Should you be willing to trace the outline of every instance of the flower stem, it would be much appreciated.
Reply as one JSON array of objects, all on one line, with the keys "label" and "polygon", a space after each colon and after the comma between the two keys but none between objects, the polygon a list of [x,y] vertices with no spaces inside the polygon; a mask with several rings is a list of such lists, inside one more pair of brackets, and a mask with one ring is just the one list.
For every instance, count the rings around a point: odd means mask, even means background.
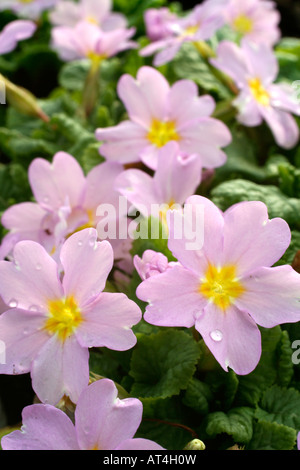
[{"label": "flower stem", "polygon": [[83,92],[82,100],[82,104],[85,116],[88,118],[92,112],[98,99],[100,86],[100,75],[99,71],[101,63],[101,60],[95,59],[91,61],[91,66],[85,81]]}]

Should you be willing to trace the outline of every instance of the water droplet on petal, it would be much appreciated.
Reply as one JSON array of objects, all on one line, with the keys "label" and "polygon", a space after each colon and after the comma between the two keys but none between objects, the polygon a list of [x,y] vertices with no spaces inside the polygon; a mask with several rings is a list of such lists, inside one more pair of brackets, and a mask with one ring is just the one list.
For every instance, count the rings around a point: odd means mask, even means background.
[{"label": "water droplet on petal", "polygon": [[43,202],[47,204],[49,201],[49,197],[48,196],[44,196],[43,198]]},{"label": "water droplet on petal", "polygon": [[223,335],[221,331],[217,330],[215,330],[210,333],[210,337],[213,338],[211,339],[217,342],[221,341],[223,339]]},{"label": "water droplet on petal", "polygon": [[42,268],[41,264],[38,263],[36,266],[36,270],[40,271]]},{"label": "water droplet on petal", "polygon": [[10,306],[8,307],[15,308],[16,308],[18,304],[18,301],[15,299],[11,299],[8,304]]},{"label": "water droplet on petal", "polygon": [[36,305],[31,305],[29,308],[29,310],[33,312],[37,312],[39,309],[40,308]]},{"label": "water droplet on petal", "polygon": [[81,246],[83,245],[83,241],[81,240],[78,241],[78,246],[82,247]]}]

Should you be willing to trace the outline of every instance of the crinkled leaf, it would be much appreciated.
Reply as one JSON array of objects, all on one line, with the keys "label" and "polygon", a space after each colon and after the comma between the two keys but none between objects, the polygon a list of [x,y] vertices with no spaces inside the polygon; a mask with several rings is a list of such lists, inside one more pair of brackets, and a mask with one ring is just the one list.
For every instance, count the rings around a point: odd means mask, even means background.
[{"label": "crinkled leaf", "polygon": [[167,329],[148,335],[138,334],[138,342],[132,355],[130,375],[134,378],[134,383],[131,392],[132,396],[143,397],[159,397],[164,398],[179,394],[181,390],[186,389],[191,378],[195,371],[200,352],[198,345],[194,340],[192,336],[182,331],[174,329]]},{"label": "crinkled leaf", "polygon": [[291,450],[294,448],[296,441],[296,431],[290,427],[280,424],[272,422],[262,421],[258,421],[254,426],[253,432],[253,436],[250,442],[247,446],[246,450]]},{"label": "crinkled leaf", "polygon": [[209,414],[207,422],[206,431],[209,436],[214,437],[217,435],[225,433],[232,436],[236,443],[245,443],[251,441],[253,430],[253,416],[254,412],[253,409],[246,407],[232,408],[226,415],[223,411],[219,411]]},{"label": "crinkled leaf", "polygon": [[278,385],[274,385],[265,391],[258,409],[256,410],[255,417],[260,420],[271,422],[275,422],[293,428],[297,431],[300,429],[300,392],[293,388],[279,387]]},{"label": "crinkled leaf", "polygon": [[269,218],[281,217],[287,221],[292,227],[300,227],[300,220],[299,216],[300,210],[300,200],[295,198],[291,198],[287,196],[277,187],[273,185],[260,185],[253,182],[242,179],[238,179],[231,181],[225,181],[212,190],[212,200],[221,210],[225,210],[234,204],[243,201],[263,201],[268,207]]}]

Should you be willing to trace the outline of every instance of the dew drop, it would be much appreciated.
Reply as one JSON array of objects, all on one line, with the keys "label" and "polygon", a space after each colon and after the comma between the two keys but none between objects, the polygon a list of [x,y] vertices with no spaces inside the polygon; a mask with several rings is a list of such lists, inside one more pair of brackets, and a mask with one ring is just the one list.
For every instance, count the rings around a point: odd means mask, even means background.
[{"label": "dew drop", "polygon": [[49,197],[48,196],[44,196],[43,198],[43,202],[47,204],[49,201]]},{"label": "dew drop", "polygon": [[217,342],[221,341],[223,339],[223,335],[221,331],[217,330],[215,330],[210,333],[210,337],[213,338],[211,339]]},{"label": "dew drop", "polygon": [[29,308],[29,310],[33,312],[37,312],[39,308],[38,307],[37,305],[31,305]]},{"label": "dew drop", "polygon": [[10,306],[8,307],[15,308],[16,308],[18,304],[18,301],[15,299],[11,299],[8,304]]},{"label": "dew drop", "polygon": [[36,270],[40,271],[42,268],[41,264],[37,263],[39,264],[36,264]]},{"label": "dew drop", "polygon": [[83,245],[83,241],[81,240],[78,241],[78,246],[82,247],[81,246]]}]

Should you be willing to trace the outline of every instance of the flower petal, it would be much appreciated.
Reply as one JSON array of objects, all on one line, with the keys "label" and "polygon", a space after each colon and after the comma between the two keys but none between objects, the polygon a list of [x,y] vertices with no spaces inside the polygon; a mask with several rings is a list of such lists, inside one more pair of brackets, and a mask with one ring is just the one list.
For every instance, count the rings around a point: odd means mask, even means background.
[{"label": "flower petal", "polygon": [[10,309],[0,315],[0,341],[4,343],[5,347],[4,356],[4,360],[0,362],[0,373],[11,374],[21,374],[30,372],[31,368],[32,362],[39,352],[42,347],[48,339],[47,334],[42,331],[44,323],[44,316],[33,312],[16,309]]},{"label": "flower petal", "polygon": [[256,324],[248,314],[238,309],[233,305],[224,312],[212,303],[209,303],[203,314],[198,317],[195,326],[203,338],[205,343],[221,366],[227,372],[229,367],[234,370],[238,375],[245,375],[254,370],[259,361],[261,354],[261,339],[260,332]]},{"label": "flower petal", "polygon": [[47,160],[40,158],[34,159],[30,166],[28,174],[30,182],[35,198],[41,206],[48,210],[57,210],[61,207],[67,205],[74,207],[80,204],[84,195],[85,185],[85,178],[82,169],[74,157],[64,152],[59,152],[54,156],[52,165]]},{"label": "flower petal", "polygon": [[79,307],[82,308],[88,303],[92,301],[101,293],[105,286],[108,275],[112,268],[113,264],[113,249],[108,241],[97,242],[97,230],[92,228],[81,230],[74,234],[67,239],[61,249],[60,256],[61,262],[64,269],[63,285],[65,294],[74,297]]},{"label": "flower petal", "polygon": [[280,259],[287,249],[290,243],[291,237],[290,229],[287,223],[281,218],[275,218],[269,221],[267,208],[265,204],[259,201],[245,201],[234,205],[224,213],[224,240],[223,263],[236,265],[238,275],[243,276],[248,272],[262,266],[271,266]]},{"label": "flower petal", "polygon": [[58,275],[58,267],[56,263],[46,251],[39,243],[24,240],[19,242],[15,247],[13,252],[14,262],[4,261],[0,261],[0,294],[6,304],[12,307],[17,307],[22,309],[29,310],[34,306],[39,312],[48,312],[48,300],[63,297],[63,291]]},{"label": "flower petal", "polygon": [[44,345],[33,362],[32,369],[32,386],[41,402],[56,405],[64,395],[69,396],[72,402],[76,403],[80,394],[88,384],[89,378],[88,355],[88,348],[82,348],[74,335],[68,338],[63,342],[54,334]]},{"label": "flower petal", "polygon": [[79,444],[81,448],[87,450],[92,449],[113,450],[122,442],[133,437],[139,427],[142,417],[142,403],[137,399],[133,398],[118,400],[118,391],[112,380],[106,379],[102,379],[89,385],[81,395],[78,401],[75,412],[76,428]]},{"label": "flower petal", "polygon": [[236,305],[240,308],[249,313],[256,322],[263,327],[271,328],[279,324],[288,323],[292,323],[300,321],[300,276],[291,266],[285,265],[271,268],[263,267],[254,272],[246,278],[243,279],[243,284],[245,291],[242,296],[236,299]]},{"label": "flower petal", "polygon": [[76,336],[81,345],[85,347],[106,347],[110,349],[121,351],[131,349],[136,343],[136,337],[130,328],[139,322],[142,316],[140,309],[135,302],[131,301],[125,294],[119,293],[109,293],[103,292],[89,309],[84,312],[84,320],[79,326],[76,332]]},{"label": "flower petal", "polygon": [[195,323],[195,318],[208,302],[198,292],[200,280],[196,274],[180,266],[175,266],[162,273],[151,277],[141,283],[137,289],[136,294],[139,299],[149,303],[143,318],[149,323],[154,325],[171,327],[172,326],[184,327],[191,328]]},{"label": "flower petal", "polygon": [[22,412],[22,417],[23,425],[21,431],[15,431],[3,437],[1,441],[1,445],[4,450],[78,450],[77,438],[74,425],[68,416],[61,410],[51,405],[35,404],[24,408]]},{"label": "flower petal", "polygon": [[150,127],[152,120],[155,119],[162,121],[165,117],[167,96],[169,91],[169,84],[163,75],[158,71],[151,67],[144,66],[139,69],[136,80],[131,76],[126,74],[122,76],[118,84],[118,93],[126,108],[131,120],[138,124],[147,128]]}]

